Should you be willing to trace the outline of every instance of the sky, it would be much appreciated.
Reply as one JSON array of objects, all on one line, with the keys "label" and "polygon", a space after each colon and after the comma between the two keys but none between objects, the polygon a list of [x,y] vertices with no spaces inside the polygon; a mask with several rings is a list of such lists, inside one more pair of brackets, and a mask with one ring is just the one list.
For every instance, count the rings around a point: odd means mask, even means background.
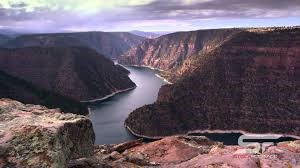
[{"label": "sky", "polygon": [[201,29],[222,28],[243,27],[292,26],[300,25],[300,0],[0,0],[0,29],[9,29],[38,32],[88,31],[129,31],[133,30],[148,31],[185,31]]}]

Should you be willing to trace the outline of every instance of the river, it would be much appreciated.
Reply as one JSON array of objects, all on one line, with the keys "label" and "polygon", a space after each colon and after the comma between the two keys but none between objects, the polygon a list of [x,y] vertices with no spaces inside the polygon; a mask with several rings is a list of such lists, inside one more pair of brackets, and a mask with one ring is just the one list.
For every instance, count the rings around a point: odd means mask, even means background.
[{"label": "river", "polygon": [[[115,144],[124,142],[130,140],[136,139],[133,135],[128,132],[124,127],[124,122],[128,115],[134,110],[144,105],[153,103],[156,100],[159,89],[162,85],[167,84],[162,79],[157,77],[156,75],[158,71],[148,68],[140,67],[124,67],[132,73],[129,76],[133,82],[135,82],[137,86],[135,89],[118,94],[101,102],[96,102],[89,105],[90,111],[91,112],[90,117],[92,121],[94,129],[96,136],[96,144]],[[206,136],[212,140],[216,141],[220,141],[227,145],[237,145],[239,136],[243,134],[237,133],[210,133],[198,134],[196,133],[191,135]],[[274,140],[274,142],[278,142],[296,139],[288,137],[284,137],[278,140]]]},{"label": "river", "polygon": [[131,72],[129,76],[130,78],[137,86],[135,89],[125,92],[116,95],[112,97],[101,102],[96,102],[90,105],[89,106],[91,114],[90,115],[93,125],[96,136],[96,144],[110,144],[119,143],[130,140],[135,139],[135,137],[128,132],[124,127],[124,122],[128,115],[135,109],[144,105],[153,103],[156,99],[160,87],[167,83],[155,75],[159,72],[150,68],[138,67],[124,67]]}]

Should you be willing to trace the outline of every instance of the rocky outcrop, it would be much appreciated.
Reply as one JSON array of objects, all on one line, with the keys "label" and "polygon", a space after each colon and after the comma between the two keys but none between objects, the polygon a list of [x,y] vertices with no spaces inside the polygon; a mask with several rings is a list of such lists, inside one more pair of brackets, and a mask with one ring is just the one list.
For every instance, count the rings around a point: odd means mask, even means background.
[{"label": "rocky outcrop", "polygon": [[95,50],[99,53],[109,58],[113,58],[113,59],[117,58],[131,47],[135,46],[140,43],[144,40],[144,38],[136,35],[124,32],[81,32],[77,33],[61,33],[43,34],[23,35],[19,36],[14,39],[10,40],[2,45],[2,47],[11,48],[37,47],[85,47],[90,48]]},{"label": "rocky outcrop", "polygon": [[31,83],[16,77],[9,75],[2,71],[0,71],[0,97],[3,98],[8,98],[12,99],[28,104],[39,104],[45,106],[49,108],[59,108],[64,112],[69,112],[77,114],[86,115],[88,114],[88,111],[87,106],[82,103],[79,102],[64,96],[57,94],[53,92],[42,89],[36,86]]},{"label": "rocky outcrop", "polygon": [[221,167],[236,168],[261,168],[276,167],[280,168],[291,167],[296,167],[300,165],[300,141],[296,141],[284,142],[273,145],[269,145],[264,151],[256,153],[255,145],[242,147],[240,146],[225,146],[221,143],[211,141],[205,137],[185,136],[172,136],[153,142],[146,144],[141,143],[136,146],[127,148],[124,152],[118,152],[114,150],[114,145],[104,145],[96,146],[92,157],[82,158],[70,161],[69,168],[74,168],[115,167],[129,168],[132,167],[144,167],[183,168],[187,167],[192,168]]},{"label": "rocky outcrop", "polygon": [[47,109],[46,107],[38,105],[23,104],[19,102],[8,99],[0,99],[0,167],[30,167],[34,168],[49,167],[66,167],[70,159],[74,159],[82,157],[87,157],[92,155],[95,136],[90,120],[82,116],[68,113],[66,114],[62,114],[59,109]]},{"label": "rocky outcrop", "polygon": [[111,61],[93,50],[86,48],[75,47],[65,48],[51,48],[29,47],[31,48],[11,49],[0,49],[0,70],[3,71],[9,75],[22,79],[32,84],[38,88],[78,101],[82,101],[101,98],[112,93],[122,90],[135,87],[135,84],[129,79],[127,70],[120,66],[115,64]]},{"label": "rocky outcrop", "polygon": [[259,133],[274,133],[290,135],[300,137],[300,103],[299,99],[300,59],[299,55],[300,49],[300,28],[287,28],[285,29],[252,29],[240,32],[236,34],[222,44],[211,51],[197,56],[193,56],[193,64],[188,66],[194,67],[186,73],[182,79],[178,80],[175,84],[163,86],[160,90],[158,99],[153,105],[147,105],[132,112],[126,120],[125,123],[134,134],[152,137],[155,136],[165,136],[177,134],[184,134],[190,131],[197,131],[202,132],[207,130],[214,131],[222,131],[241,130],[246,132]]}]

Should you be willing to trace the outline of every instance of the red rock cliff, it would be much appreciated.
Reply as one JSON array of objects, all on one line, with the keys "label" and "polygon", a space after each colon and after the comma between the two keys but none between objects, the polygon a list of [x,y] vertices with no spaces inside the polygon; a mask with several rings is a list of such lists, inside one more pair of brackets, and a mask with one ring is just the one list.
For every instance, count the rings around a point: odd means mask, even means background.
[{"label": "red rock cliff", "polygon": [[134,133],[149,136],[163,136],[184,133],[195,130],[240,130],[257,133],[268,133],[268,132],[300,136],[300,103],[299,99],[300,91],[300,28],[289,28],[287,29],[254,29],[246,30],[236,33],[219,46],[212,50],[204,54],[195,55],[192,57],[192,66],[186,66],[187,71],[182,78],[172,85],[163,86],[160,91],[158,99],[156,103],[139,108],[130,114],[125,123]]}]

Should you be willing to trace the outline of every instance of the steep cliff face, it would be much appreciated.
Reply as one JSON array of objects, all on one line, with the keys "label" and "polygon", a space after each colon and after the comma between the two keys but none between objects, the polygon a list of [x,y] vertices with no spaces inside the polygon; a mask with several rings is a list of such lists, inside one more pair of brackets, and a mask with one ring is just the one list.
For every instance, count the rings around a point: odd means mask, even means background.
[{"label": "steep cliff face", "polygon": [[181,66],[186,59],[193,55],[201,53],[205,53],[213,49],[219,45],[232,35],[241,31],[242,30],[236,29],[220,29],[218,30],[203,30],[188,32],[179,32],[166,35],[160,37],[156,39],[147,39],[141,44],[137,46],[132,48],[127,52],[119,58],[120,63],[132,65],[132,64],[137,65],[151,66],[160,69],[167,71],[171,71],[176,69]]},{"label": "steep cliff face", "polygon": [[110,58],[116,58],[122,54],[130,48],[142,42],[144,38],[136,35],[124,32],[84,32],[80,33],[69,33],[47,34],[41,34],[25,35],[19,36],[14,39],[10,40],[1,46],[3,47],[10,48],[37,47],[67,47],[74,46],[87,47],[95,50],[99,53],[104,55]]},{"label": "steep cliff face", "polygon": [[66,167],[70,159],[74,159],[82,157],[89,157],[93,152],[95,137],[91,121],[85,117],[69,113],[63,114],[57,109],[48,109],[39,105],[26,105],[19,102],[8,99],[0,99],[0,167],[30,167],[34,168],[47,167]]},{"label": "steep cliff face", "polygon": [[299,98],[300,92],[299,88],[300,84],[300,28],[290,28],[288,29],[252,29],[243,31],[236,34],[215,49],[205,54],[193,57],[193,70],[184,75],[185,76],[173,85],[163,86],[160,91],[157,102],[151,105],[148,105],[136,110],[130,114],[125,123],[134,133],[149,136],[162,136],[185,133],[189,131],[220,130],[240,130],[257,133],[273,133],[286,134],[300,136],[300,103]]},{"label": "steep cliff face", "polygon": [[42,89],[39,87],[19,78],[14,77],[2,71],[0,71],[0,98],[8,98],[12,99],[28,104],[38,104],[43,105],[49,108],[60,108],[62,111],[85,115],[88,114],[88,110],[86,106],[79,102],[67,97],[57,94],[53,92]]},{"label": "steep cliff face", "polygon": [[129,79],[127,70],[113,63],[113,62],[91,49],[74,47],[68,48],[46,48],[32,47],[34,48],[10,49],[0,49],[0,69],[9,75],[17,77],[31,83],[41,89],[52,92],[79,101],[95,99],[103,97],[116,91],[135,87],[135,84]]}]

